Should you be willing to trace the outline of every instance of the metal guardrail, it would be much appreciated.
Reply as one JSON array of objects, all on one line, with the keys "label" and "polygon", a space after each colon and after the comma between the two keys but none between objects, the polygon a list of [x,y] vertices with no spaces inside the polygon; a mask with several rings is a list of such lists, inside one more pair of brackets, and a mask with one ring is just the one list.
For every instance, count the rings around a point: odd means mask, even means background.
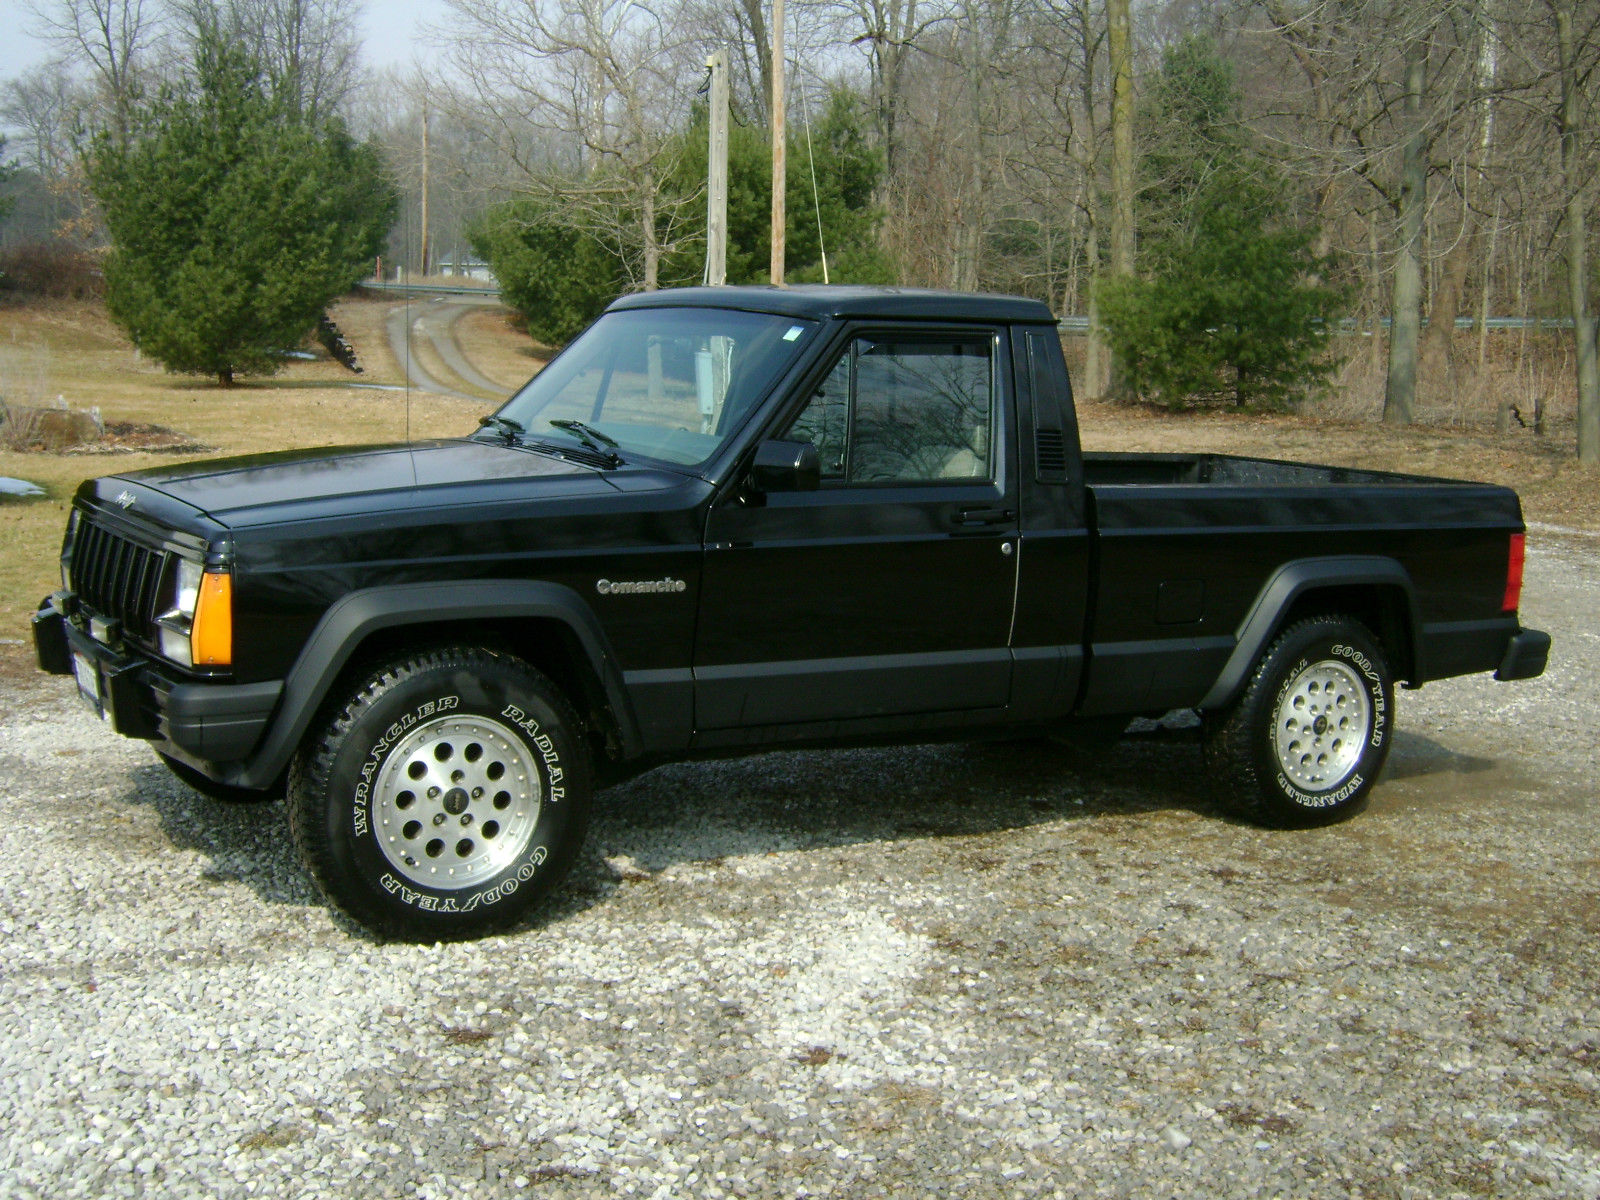
[{"label": "metal guardrail", "polygon": [[[1488,317],[1485,323],[1488,330],[1519,330],[1523,329],[1568,330],[1573,328],[1572,318],[1558,318]],[[1067,333],[1087,333],[1089,328],[1088,316],[1063,316],[1059,321],[1060,328]],[[1353,318],[1346,318],[1339,321],[1338,331],[1342,333],[1369,333],[1373,330],[1370,323],[1359,322]],[[1455,328],[1459,330],[1469,330],[1477,327],[1477,317],[1456,317]],[[1391,324],[1390,318],[1380,318],[1378,325],[1387,330]],[[1425,328],[1428,323],[1425,318],[1422,323]]]},{"label": "metal guardrail", "polygon": [[368,280],[359,282],[356,286],[364,290],[429,294],[479,296],[499,299],[500,289],[496,286],[450,285],[411,283],[392,281],[374,281]]}]

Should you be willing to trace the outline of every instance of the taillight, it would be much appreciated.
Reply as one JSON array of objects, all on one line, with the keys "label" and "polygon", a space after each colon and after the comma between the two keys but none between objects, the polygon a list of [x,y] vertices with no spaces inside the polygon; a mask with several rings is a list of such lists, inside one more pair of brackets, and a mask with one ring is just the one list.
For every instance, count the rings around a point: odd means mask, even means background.
[{"label": "taillight", "polygon": [[1523,583],[1526,551],[1524,533],[1515,533],[1510,536],[1508,562],[1502,611],[1509,613],[1516,612],[1520,604],[1520,595]]}]

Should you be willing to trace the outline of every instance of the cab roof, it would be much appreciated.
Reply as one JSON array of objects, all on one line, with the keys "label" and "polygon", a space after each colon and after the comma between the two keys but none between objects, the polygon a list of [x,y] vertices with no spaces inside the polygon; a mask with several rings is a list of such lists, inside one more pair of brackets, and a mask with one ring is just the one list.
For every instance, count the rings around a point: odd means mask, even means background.
[{"label": "cab roof", "polygon": [[1045,303],[1018,296],[884,287],[805,285],[780,288],[769,286],[696,287],[630,294],[612,302],[607,311],[663,307],[711,307],[816,319],[845,318],[916,318],[955,321],[993,321],[1055,324],[1056,319]]}]

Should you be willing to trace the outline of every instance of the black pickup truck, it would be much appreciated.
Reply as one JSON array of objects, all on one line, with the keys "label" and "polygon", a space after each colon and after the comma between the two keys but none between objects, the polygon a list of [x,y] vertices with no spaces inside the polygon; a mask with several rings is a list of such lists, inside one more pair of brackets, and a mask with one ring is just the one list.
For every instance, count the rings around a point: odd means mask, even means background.
[{"label": "black pickup truck", "polygon": [[61,552],[62,585],[34,618],[40,666],[67,675],[117,732],[148,740],[182,780],[225,800],[287,795],[290,827],[309,870],[331,900],[378,934],[428,940],[477,935],[518,921],[574,860],[595,786],[661,761],[785,746],[1019,736],[1122,727],[1134,716],[1188,707],[1203,717],[1206,769],[1221,804],[1255,821],[1325,824],[1358,810],[1379,775],[1394,731],[1394,686],[1489,670],[1505,681],[1541,674],[1550,638],[1518,624],[1524,533],[1517,496],[1500,487],[1216,455],[1082,455],[1057,323],[1044,305],[1019,298],[853,288],[721,288],[661,292],[622,298],[468,438],[290,453],[139,471],[83,484]]}]

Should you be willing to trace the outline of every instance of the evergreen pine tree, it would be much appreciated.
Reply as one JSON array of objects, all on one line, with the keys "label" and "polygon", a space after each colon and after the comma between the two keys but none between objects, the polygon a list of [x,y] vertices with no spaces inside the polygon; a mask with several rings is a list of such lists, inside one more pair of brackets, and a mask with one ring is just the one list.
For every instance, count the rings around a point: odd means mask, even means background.
[{"label": "evergreen pine tree", "polygon": [[237,374],[270,374],[282,366],[282,352],[299,346],[316,326],[328,303],[364,275],[398,209],[398,197],[373,146],[355,142],[337,118],[313,123],[270,97],[253,59],[216,35],[201,38],[193,77],[138,108],[128,139],[98,138],[88,159],[89,179],[113,243],[105,267],[108,309],[142,351],[175,372],[213,375],[226,387]]},{"label": "evergreen pine tree", "polygon": [[[4,161],[5,155],[6,139],[4,135],[0,135],[0,189],[5,189],[11,180],[20,171],[20,166],[15,162],[8,164]],[[0,224],[4,223],[14,211],[16,200],[14,196],[0,194]]]},{"label": "evergreen pine tree", "polygon": [[1302,395],[1332,368],[1326,338],[1346,302],[1343,293],[1323,282],[1329,265],[1313,253],[1314,228],[1293,218],[1286,185],[1237,125],[1238,99],[1230,71],[1206,40],[1192,37],[1167,50],[1153,93],[1150,125],[1155,131],[1142,153],[1141,261],[1143,276],[1102,282],[1097,298],[1110,341],[1136,394],[1172,406],[1227,400],[1239,406],[1280,407]]},{"label": "evergreen pine tree", "polygon": [[551,204],[531,197],[503,203],[480,216],[467,231],[473,252],[489,264],[506,303],[523,317],[527,330],[536,341],[557,347],[576,335],[625,289],[621,259],[591,232],[573,224],[569,216]]}]

